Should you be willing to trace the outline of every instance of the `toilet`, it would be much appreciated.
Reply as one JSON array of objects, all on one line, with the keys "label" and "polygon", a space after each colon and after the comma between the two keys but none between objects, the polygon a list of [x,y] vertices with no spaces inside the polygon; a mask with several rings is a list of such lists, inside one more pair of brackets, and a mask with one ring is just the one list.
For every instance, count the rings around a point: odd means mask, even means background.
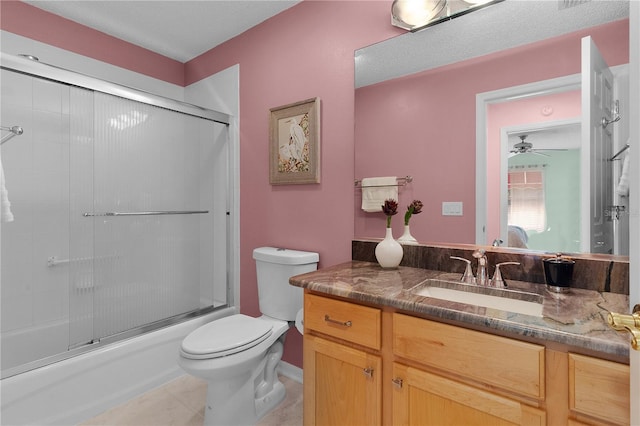
[{"label": "toilet", "polygon": [[203,325],[188,335],[181,344],[179,362],[180,367],[188,373],[204,380],[208,383],[205,411],[205,425],[252,425],[280,403],[285,397],[285,387],[278,379],[276,368],[282,356],[285,336],[303,305],[303,289],[289,285],[289,277],[316,270],[319,257],[317,253],[270,247],[261,247],[252,251],[256,263],[257,281],[261,316],[256,318],[241,314],[225,317]]}]

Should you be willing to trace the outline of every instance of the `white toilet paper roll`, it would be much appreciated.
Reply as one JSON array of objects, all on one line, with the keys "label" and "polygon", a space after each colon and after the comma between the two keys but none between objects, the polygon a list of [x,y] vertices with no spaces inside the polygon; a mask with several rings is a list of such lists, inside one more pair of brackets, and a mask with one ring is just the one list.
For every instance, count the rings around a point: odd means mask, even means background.
[{"label": "white toilet paper roll", "polygon": [[304,335],[304,325],[303,321],[304,315],[303,309],[301,309],[297,312],[295,322],[295,326],[300,333]]}]

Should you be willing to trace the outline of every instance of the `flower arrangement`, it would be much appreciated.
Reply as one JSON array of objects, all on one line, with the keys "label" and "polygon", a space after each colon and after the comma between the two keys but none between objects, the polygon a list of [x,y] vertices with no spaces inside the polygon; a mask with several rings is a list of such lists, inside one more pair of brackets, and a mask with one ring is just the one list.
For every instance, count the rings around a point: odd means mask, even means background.
[{"label": "flower arrangement", "polygon": [[392,217],[397,213],[398,204],[396,200],[392,199],[387,199],[382,206],[382,209],[387,218],[387,224],[384,239],[376,245],[375,252],[376,259],[382,268],[397,268],[401,261],[403,256],[403,249],[399,242],[394,239],[392,234],[391,221]]},{"label": "flower arrangement", "polygon": [[387,217],[387,223],[386,227],[391,229],[391,219],[393,215],[397,214],[398,203],[393,199],[387,199],[382,206],[382,209],[384,213]]},{"label": "flower arrangement", "polygon": [[423,205],[423,203],[419,200],[413,200],[411,204],[407,206],[407,210],[404,217],[404,222],[405,226],[408,226],[409,224],[410,219],[413,214],[417,214],[421,213]]}]

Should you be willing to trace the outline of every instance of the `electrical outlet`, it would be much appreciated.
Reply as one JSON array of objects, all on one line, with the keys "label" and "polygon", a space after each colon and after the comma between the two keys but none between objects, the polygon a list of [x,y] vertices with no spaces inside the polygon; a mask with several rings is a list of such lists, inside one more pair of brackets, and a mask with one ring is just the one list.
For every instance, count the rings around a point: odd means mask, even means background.
[{"label": "electrical outlet", "polygon": [[463,202],[442,202],[442,216],[463,216]]}]

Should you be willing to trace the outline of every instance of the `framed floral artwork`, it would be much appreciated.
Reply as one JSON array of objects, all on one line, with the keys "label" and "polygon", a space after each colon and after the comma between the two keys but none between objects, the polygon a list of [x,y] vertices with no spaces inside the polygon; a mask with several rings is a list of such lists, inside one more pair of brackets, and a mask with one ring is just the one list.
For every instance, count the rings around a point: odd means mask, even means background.
[{"label": "framed floral artwork", "polygon": [[301,184],[320,183],[320,100],[318,97],[270,109],[270,183],[274,185],[291,184]]}]

